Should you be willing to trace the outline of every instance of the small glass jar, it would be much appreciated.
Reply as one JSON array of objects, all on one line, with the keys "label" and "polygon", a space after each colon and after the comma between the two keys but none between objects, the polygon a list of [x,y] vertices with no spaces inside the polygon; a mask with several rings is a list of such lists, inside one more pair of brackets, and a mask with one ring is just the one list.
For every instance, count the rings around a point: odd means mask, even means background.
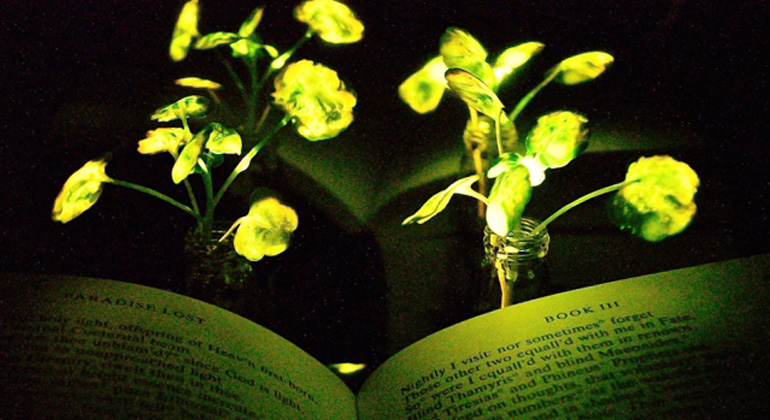
[{"label": "small glass jar", "polygon": [[534,235],[529,234],[540,224],[538,220],[523,217],[519,228],[504,237],[495,234],[487,226],[484,231],[484,244],[487,261],[491,271],[488,281],[481,285],[476,306],[477,313],[482,313],[546,295],[549,288],[549,277],[546,259],[549,247],[550,237],[546,228]]}]

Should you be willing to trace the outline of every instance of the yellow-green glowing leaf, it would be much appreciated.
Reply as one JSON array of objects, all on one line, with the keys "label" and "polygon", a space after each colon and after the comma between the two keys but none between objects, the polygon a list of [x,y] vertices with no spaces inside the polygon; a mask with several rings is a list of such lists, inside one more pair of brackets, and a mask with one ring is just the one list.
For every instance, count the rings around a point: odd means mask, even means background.
[{"label": "yellow-green glowing leaf", "polygon": [[308,60],[301,60],[285,67],[274,80],[275,91],[272,95],[276,105],[280,106],[286,113],[294,119],[299,134],[311,141],[323,140],[335,137],[353,122],[353,109],[357,101],[356,96],[351,92],[347,90],[335,71],[320,64],[316,64]]},{"label": "yellow-green glowing leaf", "polygon": [[199,157],[200,157],[205,140],[205,136],[198,132],[184,148],[177,158],[172,170],[172,178],[174,183],[177,184],[183,181],[190,174],[194,172]]},{"label": "yellow-green glowing leaf", "polygon": [[236,130],[225,127],[221,123],[213,122],[206,129],[208,132],[208,138],[205,144],[207,149],[213,153],[218,154],[240,154],[242,147],[242,139]]},{"label": "yellow-green glowing leaf", "polygon": [[583,125],[588,121],[583,115],[567,111],[557,111],[542,116],[538,119],[537,124],[529,134],[525,142],[528,156],[537,158],[541,164],[549,168],[556,168],[563,167],[587,147],[587,137],[588,131]]},{"label": "yellow-green glowing leaf", "polygon": [[422,114],[435,110],[440,102],[447,86],[444,75],[447,69],[441,56],[437,56],[427,63],[418,71],[405,80],[399,87],[398,92],[401,99],[406,103],[415,111]]},{"label": "yellow-green glowing leaf", "polygon": [[198,38],[194,45],[194,49],[205,50],[212,49],[218,46],[230,44],[241,39],[241,35],[228,32],[214,32]]},{"label": "yellow-green glowing leaf", "polygon": [[206,79],[195,77],[186,77],[175,80],[175,84],[185,87],[197,88],[206,89],[219,89],[223,86],[216,82]]},{"label": "yellow-green glowing leaf", "polygon": [[309,0],[303,2],[295,8],[294,13],[295,18],[299,21],[307,24],[312,31],[317,34],[323,41],[334,44],[345,44],[357,42],[362,39],[363,35],[364,27],[362,23],[348,6],[338,1],[330,0]]},{"label": "yellow-green glowing leaf", "polygon": [[467,71],[457,68],[452,68],[447,71],[445,75],[449,88],[458,94],[460,98],[472,108],[479,112],[488,116],[496,121],[500,118],[504,106],[492,89],[481,80]]},{"label": "yellow-green glowing leaf", "polygon": [[414,223],[423,224],[438,214],[445,209],[454,194],[458,194],[467,195],[479,199],[484,199],[470,187],[481,177],[478,175],[473,175],[462,179],[455,182],[445,189],[431,197],[418,211],[404,220],[401,225]]},{"label": "yellow-green glowing leaf", "polygon": [[244,38],[230,44],[233,58],[250,57],[256,57],[261,50],[264,50],[271,58],[275,58],[278,56],[278,52],[273,46],[260,44],[250,39]]},{"label": "yellow-green glowing leaf", "polygon": [[198,23],[199,7],[198,0],[190,0],[185,3],[178,18],[172,35],[172,39],[169,50],[169,55],[173,61],[181,61],[186,57],[193,40],[199,33],[197,27]]},{"label": "yellow-green glowing leaf", "polygon": [[556,72],[560,73],[556,77],[556,81],[566,85],[573,85],[594,79],[603,73],[606,69],[614,60],[613,56],[604,52],[588,52],[569,57],[561,62],[549,72],[549,76]]},{"label": "yellow-green glowing leaf", "polygon": [[516,70],[524,65],[536,54],[543,50],[544,44],[537,42],[527,42],[507,49],[496,58],[493,68],[497,82],[501,83]]},{"label": "yellow-green glowing leaf", "polygon": [[193,95],[185,97],[174,103],[158,109],[152,114],[151,119],[161,122],[166,122],[182,118],[182,117],[191,118],[196,118],[204,116],[208,109],[208,99],[202,96]]},{"label": "yellow-green glowing leaf", "polygon": [[276,198],[268,197],[252,204],[247,215],[239,220],[240,224],[234,238],[234,246],[237,253],[252,261],[259,261],[265,256],[274,256],[280,254],[288,248],[291,235],[298,225],[298,218],[296,212],[291,208],[280,203]]},{"label": "yellow-green glowing leaf", "polygon": [[452,27],[447,29],[440,39],[440,53],[447,68],[460,68],[469,72],[483,81],[489,86],[495,86],[495,81],[494,73],[490,65],[486,62],[487,52],[481,44],[471,35],[467,32],[459,28]]},{"label": "yellow-green glowing leaf", "polygon": [[102,190],[102,183],[112,181],[106,174],[105,170],[108,158],[89,161],[82,167],[72,174],[67,180],[55,200],[52,215],[52,219],[57,222],[66,223],[77,217],[94,205],[101,194]]},{"label": "yellow-green glowing leaf", "polygon": [[700,182],[696,172],[685,163],[677,161],[669,156],[654,156],[649,158],[643,157],[629,166],[626,176],[626,182],[637,181],[623,187],[616,193],[610,203],[610,217],[621,229],[628,230],[633,234],[649,241],[656,242],[679,233],[689,225],[695,215],[697,207],[693,200]]},{"label": "yellow-green glowing leaf", "polygon": [[185,144],[191,137],[190,132],[182,128],[165,127],[147,131],[147,137],[138,142],[138,152],[144,154],[155,154],[163,152],[169,152],[172,156],[176,156],[180,146]]},{"label": "yellow-green glowing leaf", "polygon": [[517,154],[513,153],[504,153],[498,157],[491,163],[489,168],[487,172],[487,177],[492,179],[497,177],[503,173],[508,171],[519,165],[519,163],[521,156]]},{"label": "yellow-green glowing leaf", "polygon": [[529,170],[521,164],[499,175],[496,179],[490,192],[486,215],[487,224],[494,233],[504,237],[515,228],[519,226],[523,212],[530,198],[532,189],[529,177]]},{"label": "yellow-green glowing leaf", "polygon": [[247,18],[242,24],[238,31],[238,35],[242,37],[247,37],[252,35],[261,21],[263,15],[264,7],[259,7],[254,10],[251,13]]}]

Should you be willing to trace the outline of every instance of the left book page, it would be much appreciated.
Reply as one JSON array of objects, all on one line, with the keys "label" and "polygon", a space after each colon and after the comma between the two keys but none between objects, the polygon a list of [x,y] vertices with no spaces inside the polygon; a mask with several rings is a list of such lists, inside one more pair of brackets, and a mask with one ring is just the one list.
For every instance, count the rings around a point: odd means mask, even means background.
[{"label": "left book page", "polygon": [[0,280],[0,390],[0,418],[155,419],[319,419],[356,420],[354,395],[336,376],[305,352],[272,332],[227,311],[187,297],[143,286],[113,281],[83,278],[22,275],[1,275]]}]

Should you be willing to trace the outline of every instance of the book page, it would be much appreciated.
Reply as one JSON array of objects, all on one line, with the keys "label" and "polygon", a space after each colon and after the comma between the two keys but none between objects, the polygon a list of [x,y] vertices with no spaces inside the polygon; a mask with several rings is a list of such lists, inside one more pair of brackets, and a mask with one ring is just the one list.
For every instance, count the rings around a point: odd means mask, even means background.
[{"label": "book page", "polygon": [[356,419],[353,394],[333,373],[297,347],[273,333],[229,312],[190,298],[142,286],[113,281],[67,277],[6,276],[0,280],[0,362],[3,366],[0,382],[3,391],[0,418],[155,419],[330,419]]},{"label": "book page", "polygon": [[439,332],[398,353],[373,373],[358,395],[360,420],[383,420],[610,419],[754,418],[767,407],[767,393],[769,329],[767,319],[769,306],[767,289],[770,278],[770,255],[661,273],[592,287],[534,300],[478,317]]}]

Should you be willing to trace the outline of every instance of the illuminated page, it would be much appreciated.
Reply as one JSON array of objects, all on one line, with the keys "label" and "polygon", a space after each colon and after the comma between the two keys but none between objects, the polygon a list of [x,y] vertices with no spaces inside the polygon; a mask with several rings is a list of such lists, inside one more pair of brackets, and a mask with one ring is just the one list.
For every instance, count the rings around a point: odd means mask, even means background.
[{"label": "illuminated page", "polygon": [[307,419],[356,420],[354,396],[342,382],[320,363],[291,343],[271,332],[229,312],[190,298],[142,286],[112,281],[67,277],[43,279],[30,276],[5,277],[0,302],[0,361],[3,365],[0,381],[4,394],[0,406],[0,418],[155,419]]},{"label": "illuminated page", "polygon": [[620,281],[546,297],[480,316],[436,333],[395,355],[371,376],[358,395],[360,420],[434,420],[549,419],[752,418],[766,409],[768,366],[767,353],[770,335],[767,319],[770,257],[762,256],[662,273]]}]

